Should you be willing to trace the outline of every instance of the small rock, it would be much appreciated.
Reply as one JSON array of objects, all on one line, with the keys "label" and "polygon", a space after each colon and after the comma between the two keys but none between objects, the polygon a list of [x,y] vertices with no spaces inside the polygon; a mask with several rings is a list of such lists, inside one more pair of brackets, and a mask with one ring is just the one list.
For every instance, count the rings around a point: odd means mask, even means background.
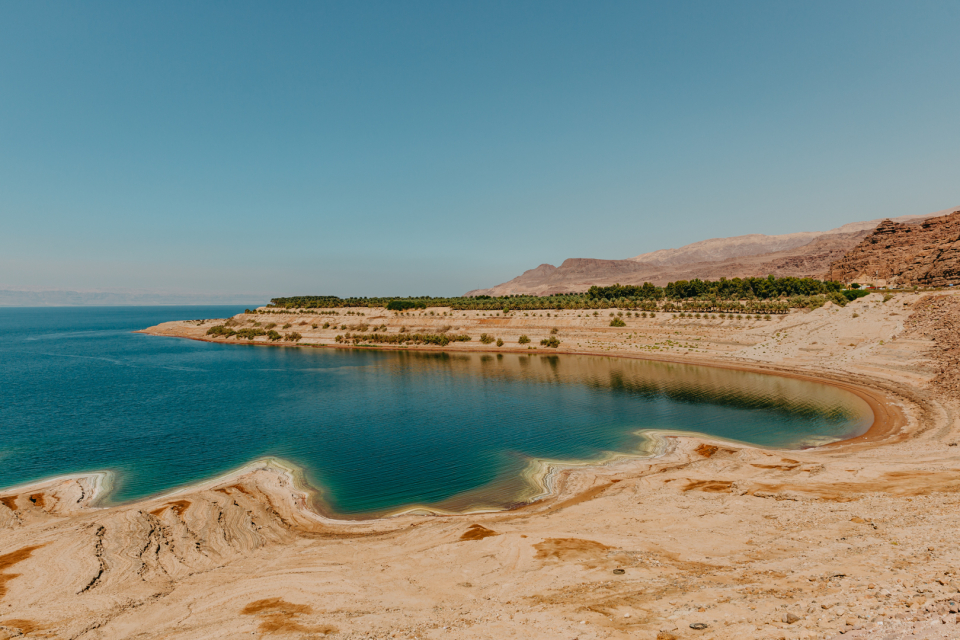
[{"label": "small rock", "polygon": [[800,616],[795,614],[791,612],[785,612],[782,617],[782,621],[787,624],[792,624],[802,619]]},{"label": "small rock", "polygon": [[689,625],[690,628],[696,630],[703,630],[707,628],[709,626],[705,623],[693,623]]}]

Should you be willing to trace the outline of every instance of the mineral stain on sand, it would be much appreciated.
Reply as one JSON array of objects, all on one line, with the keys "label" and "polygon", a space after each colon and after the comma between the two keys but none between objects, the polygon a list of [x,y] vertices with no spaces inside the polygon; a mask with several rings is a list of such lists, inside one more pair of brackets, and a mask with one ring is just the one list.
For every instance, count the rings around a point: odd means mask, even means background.
[{"label": "mineral stain on sand", "polygon": [[278,597],[273,597],[250,602],[239,612],[243,615],[252,615],[257,617],[259,621],[258,632],[265,634],[283,634],[302,633],[327,635],[338,632],[337,628],[328,624],[307,624],[300,620],[302,616],[313,614],[313,609],[310,605],[290,603]]},{"label": "mineral stain on sand", "polygon": [[6,596],[8,590],[6,583],[21,575],[16,573],[7,573],[6,570],[15,565],[31,557],[34,551],[46,545],[35,545],[24,547],[20,549],[0,556],[0,601]]}]

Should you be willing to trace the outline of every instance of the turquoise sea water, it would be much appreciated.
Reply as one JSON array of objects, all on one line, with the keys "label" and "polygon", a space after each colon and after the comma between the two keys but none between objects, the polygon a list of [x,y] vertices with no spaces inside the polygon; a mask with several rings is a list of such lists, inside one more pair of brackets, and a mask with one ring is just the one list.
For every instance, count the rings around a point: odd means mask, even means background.
[{"label": "turquoise sea water", "polygon": [[321,509],[350,517],[388,513],[416,503],[455,509],[507,506],[529,489],[521,474],[532,458],[572,461],[598,459],[613,452],[634,453],[646,443],[640,430],[692,431],[772,447],[798,447],[861,434],[873,421],[869,407],[856,396],[829,386],[778,377],[700,367],[588,356],[395,352],[221,345],[131,333],[173,319],[227,317],[243,310],[235,307],[0,309],[0,488],[66,473],[109,470],[116,474],[109,502],[129,501],[216,476],[268,455],[302,467]]}]

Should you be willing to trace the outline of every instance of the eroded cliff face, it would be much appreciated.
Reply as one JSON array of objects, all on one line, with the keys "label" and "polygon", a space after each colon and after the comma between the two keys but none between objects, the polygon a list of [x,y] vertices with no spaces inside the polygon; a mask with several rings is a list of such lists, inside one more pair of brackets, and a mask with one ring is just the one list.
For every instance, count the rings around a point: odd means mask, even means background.
[{"label": "eroded cliff face", "polygon": [[919,225],[908,225],[886,220],[879,225],[874,232],[830,268],[826,278],[848,283],[853,282],[903,286],[945,286],[960,283],[960,209],[948,215],[928,219]]}]

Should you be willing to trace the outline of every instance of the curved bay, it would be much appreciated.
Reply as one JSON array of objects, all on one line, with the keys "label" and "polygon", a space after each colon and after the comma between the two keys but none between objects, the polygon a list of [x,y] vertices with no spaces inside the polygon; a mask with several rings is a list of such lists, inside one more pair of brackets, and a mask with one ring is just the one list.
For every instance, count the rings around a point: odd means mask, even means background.
[{"label": "curved bay", "polygon": [[594,356],[445,353],[238,347],[129,333],[171,319],[230,316],[242,308],[0,309],[0,487],[61,474],[110,469],[117,474],[110,501],[134,500],[221,474],[259,457],[274,456],[300,465],[324,509],[349,517],[387,513],[415,503],[455,509],[503,506],[529,496],[532,490],[523,473],[533,459],[568,461],[601,459],[614,453],[636,453],[648,446],[643,431],[690,431],[770,447],[794,448],[862,434],[873,420],[869,407],[853,394],[827,385],[782,377],[696,366]]}]

